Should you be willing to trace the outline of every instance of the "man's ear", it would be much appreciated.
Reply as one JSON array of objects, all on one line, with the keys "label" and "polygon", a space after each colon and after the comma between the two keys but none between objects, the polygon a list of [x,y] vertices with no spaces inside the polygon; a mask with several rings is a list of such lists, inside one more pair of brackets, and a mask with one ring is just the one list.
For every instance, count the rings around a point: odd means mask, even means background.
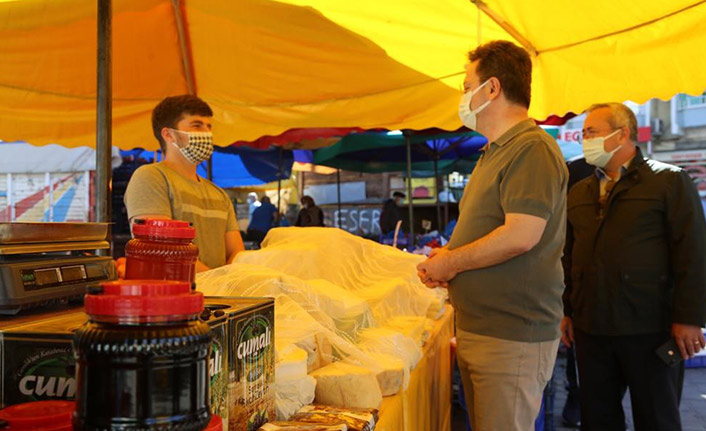
[{"label": "man's ear", "polygon": [[173,138],[169,129],[170,128],[164,127],[161,130],[161,136],[164,142],[167,143],[174,139]]},{"label": "man's ear", "polygon": [[626,126],[621,126],[620,129],[622,133],[622,135],[621,135],[626,141],[630,141],[630,131],[628,127]]},{"label": "man's ear", "polygon": [[488,82],[490,100],[494,99],[500,95],[501,85],[500,80],[496,77],[493,77],[489,78],[489,84]]}]

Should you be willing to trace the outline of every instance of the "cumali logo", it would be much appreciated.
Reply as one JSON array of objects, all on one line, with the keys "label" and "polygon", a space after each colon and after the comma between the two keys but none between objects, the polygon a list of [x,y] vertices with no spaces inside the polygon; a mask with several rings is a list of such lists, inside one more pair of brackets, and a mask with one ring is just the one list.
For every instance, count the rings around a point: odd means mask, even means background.
[{"label": "cumali logo", "polygon": [[249,369],[248,376],[249,381],[257,380],[263,372],[264,364],[264,355],[272,342],[271,321],[262,315],[255,315],[246,322],[238,338],[238,343],[236,353],[238,359],[245,362],[245,367]]},{"label": "cumali logo", "polygon": [[222,365],[223,359],[222,344],[218,341],[214,340],[211,346],[211,354],[209,360],[209,376],[211,379],[211,381],[221,373],[223,367]]},{"label": "cumali logo", "polygon": [[74,399],[76,390],[75,367],[73,357],[69,354],[64,354],[42,359],[27,369],[19,381],[19,392],[33,400],[54,399]]}]

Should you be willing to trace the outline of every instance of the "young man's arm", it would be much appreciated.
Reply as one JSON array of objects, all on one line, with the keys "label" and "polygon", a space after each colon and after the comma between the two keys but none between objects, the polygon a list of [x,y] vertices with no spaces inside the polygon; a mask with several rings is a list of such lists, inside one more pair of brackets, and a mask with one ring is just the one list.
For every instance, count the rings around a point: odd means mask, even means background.
[{"label": "young man's arm", "polygon": [[237,254],[245,249],[243,241],[239,231],[226,232],[225,237],[227,264],[232,263],[234,259]]},{"label": "young man's arm", "polygon": [[244,249],[244,245],[238,226],[236,212],[231,204],[228,208],[227,224],[225,236],[226,258],[226,264],[231,264],[238,252],[245,250]]}]

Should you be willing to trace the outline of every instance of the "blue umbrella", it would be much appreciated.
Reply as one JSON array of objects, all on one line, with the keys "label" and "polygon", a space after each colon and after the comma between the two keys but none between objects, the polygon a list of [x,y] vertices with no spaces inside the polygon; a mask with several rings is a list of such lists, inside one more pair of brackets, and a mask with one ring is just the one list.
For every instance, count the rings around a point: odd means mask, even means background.
[{"label": "blue umbrella", "polygon": [[[260,150],[247,147],[216,147],[212,159],[212,181],[220,187],[225,188],[260,185],[290,177],[294,158],[291,151],[272,148],[265,150]],[[127,150],[121,150],[121,156],[126,157],[130,156],[150,162],[154,160],[154,152],[140,149]],[[196,168],[199,175],[207,178],[207,163],[203,162]],[[282,156],[282,161],[280,169],[280,151]]]}]

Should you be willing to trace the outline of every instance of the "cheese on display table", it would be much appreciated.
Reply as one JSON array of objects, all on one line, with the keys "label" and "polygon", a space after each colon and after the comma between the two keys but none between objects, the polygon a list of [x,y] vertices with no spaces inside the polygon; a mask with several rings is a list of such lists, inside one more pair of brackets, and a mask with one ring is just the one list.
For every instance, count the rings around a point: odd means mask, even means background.
[{"label": "cheese on display table", "polygon": [[375,373],[367,369],[341,362],[336,362],[314,371],[311,375],[317,380],[315,401],[320,404],[346,408],[379,408],[382,401],[382,396]]},{"label": "cheese on display table", "polygon": [[307,375],[307,363],[308,357],[307,352],[293,345],[289,345],[283,352],[279,352],[277,361],[275,365],[275,404],[277,419],[282,420],[286,420],[303,406],[309,404],[314,401],[316,381],[313,377]]},{"label": "cheese on display table", "polygon": [[376,363],[377,367],[376,376],[381,392],[383,396],[389,396],[397,394],[401,390],[406,389],[409,381],[410,372],[403,361],[395,356],[387,355],[383,353],[369,353],[369,355]]},{"label": "cheese on display table", "polygon": [[416,266],[423,258],[349,234],[338,229],[320,228],[279,228],[270,230],[261,250],[240,252],[234,263],[196,275],[197,288],[206,295],[225,296],[272,297],[275,301],[275,399],[278,419],[287,419],[301,406],[311,402],[312,392],[318,404],[342,407],[378,407],[383,396],[392,396],[405,390],[410,380],[410,373],[421,359],[424,342],[432,325],[430,317],[438,317],[446,305],[446,289],[427,289],[416,276]]}]

